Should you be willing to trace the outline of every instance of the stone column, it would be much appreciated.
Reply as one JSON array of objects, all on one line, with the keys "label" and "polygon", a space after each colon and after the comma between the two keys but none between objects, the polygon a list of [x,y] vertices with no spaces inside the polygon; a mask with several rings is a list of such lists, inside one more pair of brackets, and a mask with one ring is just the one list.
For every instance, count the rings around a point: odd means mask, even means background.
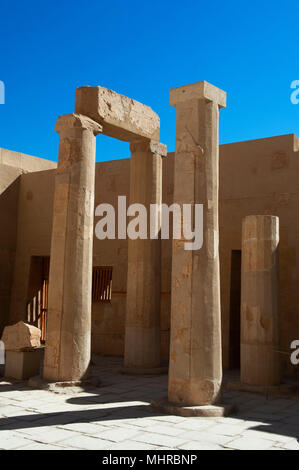
[{"label": "stone column", "polygon": [[168,400],[172,403],[190,406],[210,405],[218,401],[222,378],[221,323],[220,301],[218,207],[219,153],[218,132],[219,108],[226,106],[226,93],[204,81],[170,90],[170,104],[176,108],[177,116],[174,179],[174,203],[181,205],[190,203],[194,209],[194,204],[203,204],[203,243],[200,249],[186,250],[184,236],[179,240],[173,240],[172,265],[171,336],[170,353],[169,385]]},{"label": "stone column", "polygon": [[253,385],[275,385],[280,383],[280,363],[278,351],[279,347],[279,271],[278,254],[279,232],[279,218],[269,215],[251,216],[247,217],[243,220],[242,235],[242,269],[241,292],[241,382]]},{"label": "stone column", "polygon": [[95,135],[101,131],[101,126],[85,116],[72,114],[59,117],[55,128],[59,135],[59,152],[58,165],[55,182],[49,287],[49,296],[46,345],[44,367],[44,379],[48,381],[78,381],[82,379],[87,371],[90,359],[91,314],[92,260],[94,206],[95,160]]},{"label": "stone column", "polygon": [[[127,290],[127,303],[126,316],[124,370],[128,372],[143,373],[160,366],[160,303],[161,281],[161,242],[159,232],[156,239],[150,239],[150,204],[162,204],[162,156],[166,156],[167,152],[166,146],[154,141],[131,142],[130,148],[131,152],[130,169],[130,204],[143,204],[147,210],[147,239],[128,239],[128,267]],[[157,229],[160,230],[160,216]]]}]

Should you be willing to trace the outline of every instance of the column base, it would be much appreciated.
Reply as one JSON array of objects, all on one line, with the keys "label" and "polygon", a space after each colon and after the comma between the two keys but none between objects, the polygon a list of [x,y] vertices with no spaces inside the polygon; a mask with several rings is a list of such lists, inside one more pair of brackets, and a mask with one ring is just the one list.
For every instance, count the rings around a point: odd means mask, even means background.
[{"label": "column base", "polygon": [[166,397],[161,399],[151,401],[151,407],[157,411],[180,416],[187,417],[220,417],[227,416],[231,414],[236,411],[236,407],[233,405],[223,405],[219,404],[215,405],[189,406],[172,403],[171,404]]},{"label": "column base", "polygon": [[294,397],[296,394],[298,398],[299,388],[288,384],[270,385],[257,385],[247,384],[240,381],[231,381],[224,384],[225,389],[231,391],[244,391],[242,392],[261,394],[269,396],[280,396],[285,397],[287,396]]},{"label": "column base", "polygon": [[87,380],[75,381],[49,382],[50,381],[45,380],[40,376],[34,376],[29,379],[27,383],[29,387],[52,391],[56,393],[63,393],[63,391],[66,387],[69,391],[70,388],[79,388],[81,389],[87,385],[90,385],[90,381]]},{"label": "column base", "polygon": [[160,366],[162,367],[147,368],[135,367],[137,368],[131,367],[123,367],[119,369],[119,373],[123,374],[132,375],[160,375],[167,374],[168,372],[168,367],[166,366]]}]

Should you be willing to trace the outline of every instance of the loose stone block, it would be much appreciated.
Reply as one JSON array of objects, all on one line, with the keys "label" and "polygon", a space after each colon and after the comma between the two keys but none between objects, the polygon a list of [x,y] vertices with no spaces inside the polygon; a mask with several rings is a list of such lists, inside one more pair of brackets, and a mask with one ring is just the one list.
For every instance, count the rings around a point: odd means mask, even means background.
[{"label": "loose stone block", "polygon": [[219,399],[222,375],[220,292],[218,238],[219,240],[218,214],[219,147],[218,134],[219,108],[226,105],[226,93],[204,81],[170,90],[170,104],[176,108],[177,113],[174,181],[174,203],[179,204],[182,209],[183,204],[203,204],[203,244],[200,249],[185,251],[183,234],[181,240],[173,240],[170,361],[168,399],[172,403],[193,406],[213,404]]},{"label": "loose stone block", "polygon": [[103,126],[103,134],[114,137],[118,139],[131,142],[140,140],[142,138],[158,141],[160,140],[160,120],[158,115],[149,107],[145,105],[113,91],[100,86],[94,87],[84,86],[76,89],[75,104],[75,112],[89,117]]},{"label": "loose stone block", "polygon": [[1,340],[5,346],[5,350],[18,350],[28,348],[36,348],[40,347],[41,330],[34,326],[21,321],[13,325],[5,327],[3,333]]},{"label": "loose stone block", "polygon": [[269,215],[247,216],[243,221],[242,234],[242,268],[241,291],[241,382],[247,384],[268,386],[280,384],[279,333],[279,270],[278,255],[279,233],[279,218]]},{"label": "loose stone block", "polygon": [[10,378],[21,380],[26,380],[30,378],[39,374],[41,365],[42,353],[42,348],[37,348],[39,349],[28,351],[6,351],[5,366],[5,377]]}]

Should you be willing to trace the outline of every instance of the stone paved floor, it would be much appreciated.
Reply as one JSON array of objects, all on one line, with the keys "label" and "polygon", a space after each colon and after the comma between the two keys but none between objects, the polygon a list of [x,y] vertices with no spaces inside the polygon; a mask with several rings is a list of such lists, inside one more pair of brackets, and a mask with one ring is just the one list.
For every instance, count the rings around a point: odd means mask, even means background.
[{"label": "stone paved floor", "polygon": [[281,399],[267,399],[259,395],[236,392],[226,392],[224,400],[238,405],[238,413],[227,418],[186,418],[162,414],[152,411],[148,404],[151,399],[167,395],[167,376],[126,376],[118,373],[119,359],[106,358],[98,360],[93,372],[101,377],[101,386],[96,389],[65,389],[60,393],[30,388],[24,383],[11,383],[0,380],[0,449],[96,449],[113,450],[188,449],[192,450],[211,449],[299,449],[299,400]]}]

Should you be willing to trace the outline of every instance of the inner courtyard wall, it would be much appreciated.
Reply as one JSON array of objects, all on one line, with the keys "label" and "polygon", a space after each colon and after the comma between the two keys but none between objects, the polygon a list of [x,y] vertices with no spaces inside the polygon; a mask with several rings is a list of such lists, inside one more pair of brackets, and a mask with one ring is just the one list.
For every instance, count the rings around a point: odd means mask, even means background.
[{"label": "inner courtyard wall", "polygon": [[[0,148],[0,252],[0,336],[1,336],[3,328],[9,321],[9,317],[11,297],[17,241],[18,217],[20,200],[20,194],[21,176],[27,173],[37,171],[42,169],[47,170],[56,167],[56,163],[40,158],[30,156],[22,153]],[[49,200],[47,194],[45,199]]]},{"label": "inner courtyard wall", "polygon": [[279,257],[280,269],[280,355],[284,370],[290,367],[290,342],[299,337],[299,221],[298,217],[299,201],[299,182],[298,178],[299,164],[299,140],[294,134],[280,136],[224,145],[220,146],[220,205],[219,209],[220,221],[221,304],[222,318],[223,360],[225,367],[230,366],[230,318],[231,296],[231,262],[232,250],[241,250],[241,237],[242,219],[248,215],[262,215],[266,214],[278,216],[280,228]]},{"label": "inner courtyard wall", "polygon": [[[251,141],[220,145],[220,208],[219,213],[220,237],[221,296],[223,356],[224,367],[230,367],[232,326],[230,320],[234,290],[231,285],[231,264],[232,250],[241,251],[241,233],[242,219],[247,215],[266,214],[277,215],[280,219],[280,311],[281,358],[285,367],[289,360],[289,344],[299,332],[299,265],[297,261],[299,246],[299,223],[296,218],[299,206],[298,158],[299,140],[294,134]],[[1,262],[0,325],[7,323],[9,298],[12,291],[10,303],[10,323],[24,318],[29,289],[30,260],[32,256],[49,256],[50,252],[55,163],[51,162],[50,170],[37,171],[40,164],[30,157],[31,173],[24,173],[23,164],[8,165],[1,162],[0,182],[3,225],[8,230],[2,230],[0,241]],[[109,355],[123,355],[127,275],[127,240],[99,240],[94,236],[93,266],[113,266],[111,302],[92,303],[92,350],[97,353]],[[126,195],[129,202],[130,174],[130,159],[96,163],[95,207],[101,203],[109,203],[117,207],[117,195]],[[161,342],[162,360],[167,360],[169,347],[171,282],[171,240],[162,240],[161,273]],[[174,152],[163,158],[163,202],[169,205],[173,202],[173,186]],[[11,289],[12,276],[15,280]],[[15,250],[17,254],[14,263]]]}]

